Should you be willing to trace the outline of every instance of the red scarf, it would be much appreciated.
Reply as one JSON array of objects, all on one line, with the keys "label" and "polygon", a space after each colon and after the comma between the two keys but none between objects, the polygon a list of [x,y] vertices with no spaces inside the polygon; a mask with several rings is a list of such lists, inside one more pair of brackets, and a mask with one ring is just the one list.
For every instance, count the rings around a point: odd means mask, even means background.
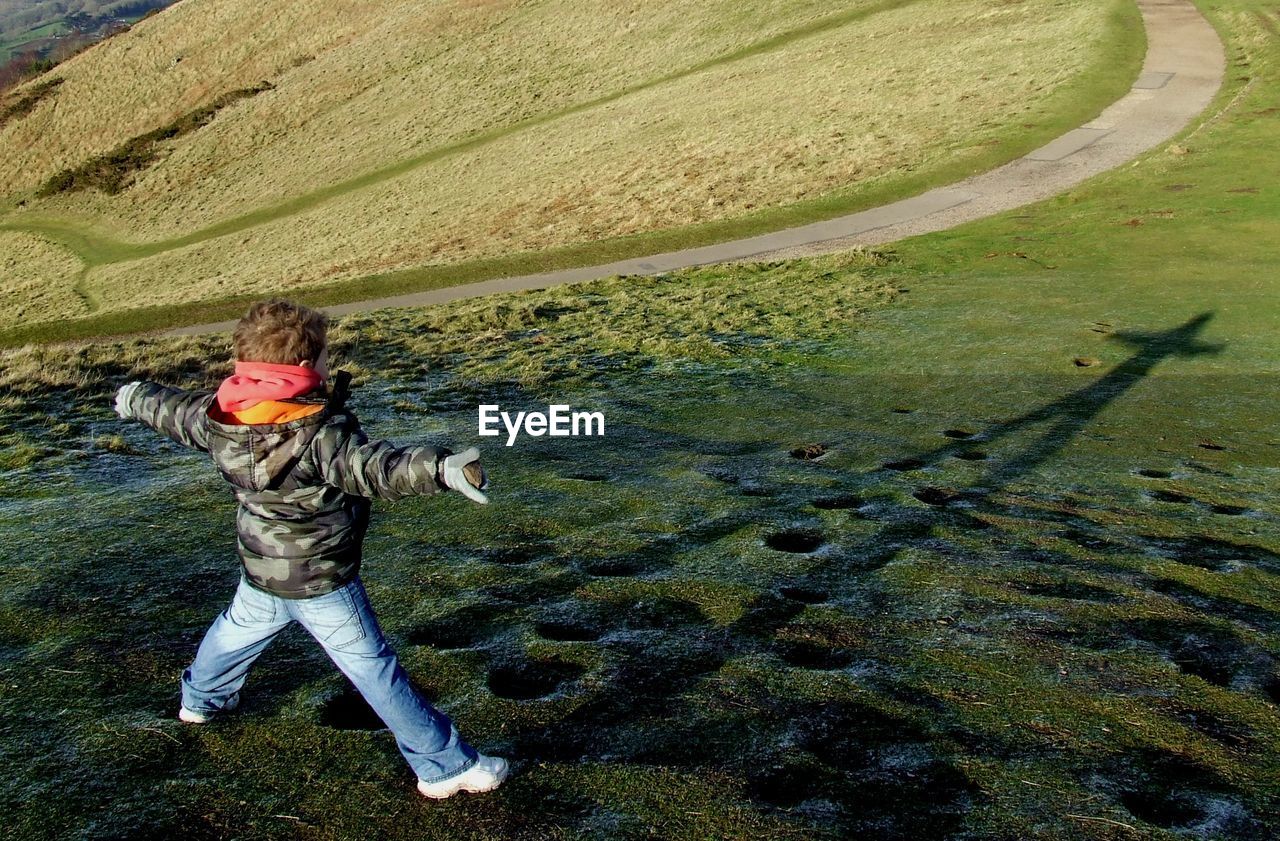
[{"label": "red scarf", "polygon": [[257,362],[236,362],[234,374],[223,381],[216,394],[217,405],[223,412],[235,412],[245,410],[265,401],[282,400],[304,395],[323,386],[324,380],[311,367]]}]

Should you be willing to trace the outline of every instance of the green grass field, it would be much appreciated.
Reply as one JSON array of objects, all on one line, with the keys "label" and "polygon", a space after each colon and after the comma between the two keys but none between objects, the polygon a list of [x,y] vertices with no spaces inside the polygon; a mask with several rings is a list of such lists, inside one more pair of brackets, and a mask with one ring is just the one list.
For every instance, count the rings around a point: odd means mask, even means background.
[{"label": "green grass field", "polygon": [[494,795],[425,804],[393,744],[312,642],[294,628],[262,657],[234,717],[196,729],[175,721],[178,676],[236,582],[230,497],[203,456],[178,452],[110,413],[110,392],[133,377],[210,386],[226,373],[227,338],[137,339],[77,347],[28,347],[0,355],[0,524],[6,588],[0,595],[0,773],[0,822],[15,838],[222,837],[303,838],[717,838],[1268,839],[1280,832],[1280,505],[1275,486],[1276,251],[1280,225],[1280,20],[1254,0],[1201,0],[1227,46],[1231,72],[1218,100],[1176,142],[1046,203],[879,251],[690,271],[345,318],[332,331],[336,363],[358,375],[357,405],[370,430],[394,440],[474,441],[477,402],[524,410],[560,401],[606,413],[606,438],[485,445],[495,503],[483,509],[449,497],[378,506],[363,578],[408,670],[480,748],[513,757],[517,774]]}]

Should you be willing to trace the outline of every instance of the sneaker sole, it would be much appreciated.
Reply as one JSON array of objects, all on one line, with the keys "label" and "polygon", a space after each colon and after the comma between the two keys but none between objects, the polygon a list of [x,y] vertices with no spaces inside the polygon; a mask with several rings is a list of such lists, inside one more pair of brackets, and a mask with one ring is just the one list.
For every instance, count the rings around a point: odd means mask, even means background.
[{"label": "sneaker sole", "polygon": [[492,791],[498,787],[506,780],[509,775],[509,767],[504,769],[501,775],[495,778],[493,783],[484,787],[470,787],[459,785],[446,793],[436,794],[429,793],[420,788],[419,791],[425,798],[436,800],[443,800],[462,792],[474,794],[479,793],[484,793]]}]

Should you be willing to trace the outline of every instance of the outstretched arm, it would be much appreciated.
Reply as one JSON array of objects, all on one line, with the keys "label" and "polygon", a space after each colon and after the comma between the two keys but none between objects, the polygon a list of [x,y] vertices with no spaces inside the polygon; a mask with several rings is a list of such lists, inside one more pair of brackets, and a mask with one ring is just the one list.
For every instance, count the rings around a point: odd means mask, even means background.
[{"label": "outstretched arm", "polygon": [[115,396],[115,410],[121,418],[139,420],[181,445],[208,452],[209,447],[206,415],[210,394],[206,391],[186,391],[149,382],[133,382],[121,387]]},{"label": "outstretched arm", "polygon": [[[313,456],[323,481],[351,495],[392,500],[413,495],[429,495],[455,487],[475,501],[486,504],[488,499],[475,488],[485,484],[478,462],[478,451],[472,450],[456,455],[446,449],[427,445],[398,447],[384,440],[370,441],[361,428],[351,420],[327,424],[316,436],[313,443]],[[474,485],[463,476],[463,465],[473,465],[472,474],[479,472],[480,480]]]}]

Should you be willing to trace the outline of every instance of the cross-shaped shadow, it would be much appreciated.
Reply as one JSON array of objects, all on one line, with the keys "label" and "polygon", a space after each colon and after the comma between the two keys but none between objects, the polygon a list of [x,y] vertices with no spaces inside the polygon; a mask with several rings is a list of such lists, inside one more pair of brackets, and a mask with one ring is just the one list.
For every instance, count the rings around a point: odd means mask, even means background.
[{"label": "cross-shaped shadow", "polygon": [[[976,436],[985,442],[998,441],[1023,429],[1046,423],[1051,424],[1037,439],[1016,455],[1002,460],[985,474],[985,488],[997,489],[1032,470],[1058,452],[1108,405],[1131,389],[1150,373],[1160,362],[1173,357],[1191,357],[1222,352],[1223,344],[1204,343],[1197,336],[1214,315],[1210,311],[1196,316],[1179,326],[1160,332],[1127,331],[1114,334],[1111,338],[1134,348],[1134,354],[1100,378],[1047,404],[1037,407],[1010,420],[995,424]],[[953,441],[907,460],[923,467],[971,449],[974,441],[967,439]]]}]

